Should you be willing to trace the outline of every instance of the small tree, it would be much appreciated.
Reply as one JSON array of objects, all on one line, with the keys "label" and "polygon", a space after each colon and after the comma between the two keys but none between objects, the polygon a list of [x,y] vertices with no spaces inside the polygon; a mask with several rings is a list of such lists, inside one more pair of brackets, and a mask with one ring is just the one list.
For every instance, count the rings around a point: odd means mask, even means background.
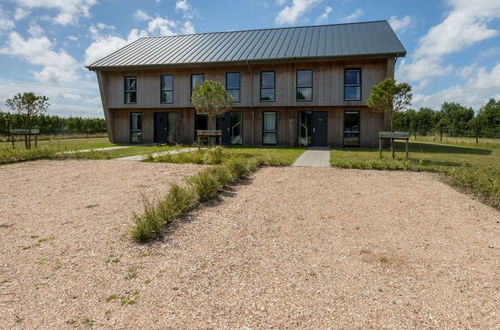
[{"label": "small tree", "polygon": [[50,105],[48,102],[48,97],[44,96],[38,96],[31,92],[16,95],[11,99],[6,100],[6,104],[12,111],[24,116],[24,128],[30,128],[32,118],[46,111]]},{"label": "small tree", "polygon": [[440,118],[436,125],[436,127],[439,131],[440,137],[440,142],[442,142],[443,133],[444,129],[446,129],[448,128],[450,124],[447,118],[443,116],[443,117]]},{"label": "small tree", "polygon": [[383,81],[372,88],[370,96],[368,100],[368,105],[372,110],[390,113],[390,117],[391,131],[394,131],[394,113],[404,110],[411,104],[412,95],[411,92],[411,86],[406,83],[401,83],[397,84],[395,80],[391,78],[388,78]]},{"label": "small tree", "polygon": [[215,120],[217,116],[227,112],[230,108],[230,102],[232,99],[231,95],[226,91],[222,85],[218,82],[207,80],[202,83],[202,84],[195,87],[193,91],[191,103],[195,106],[197,113],[202,114],[207,114],[209,129],[215,129]]}]

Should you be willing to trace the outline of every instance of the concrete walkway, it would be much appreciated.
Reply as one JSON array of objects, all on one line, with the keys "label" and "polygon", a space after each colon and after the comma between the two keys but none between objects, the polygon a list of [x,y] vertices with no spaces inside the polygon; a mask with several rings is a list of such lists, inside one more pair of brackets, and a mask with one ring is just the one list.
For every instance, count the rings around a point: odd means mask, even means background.
[{"label": "concrete walkway", "polygon": [[296,159],[292,166],[303,167],[326,167],[326,168],[330,167],[330,148],[308,148],[300,157]]},{"label": "concrete walkway", "polygon": [[[188,152],[192,152],[198,150],[198,148],[182,148],[184,149],[179,149],[160,152],[152,154],[152,157],[155,158],[161,156]],[[129,157],[116,158],[116,160],[136,161],[140,161],[145,159],[149,156],[146,154],[140,154],[142,155],[128,156]]]},{"label": "concrete walkway", "polygon": [[73,150],[61,152],[63,154],[69,154],[86,152],[97,151],[102,151],[127,148],[131,147],[129,146],[115,146],[113,147],[95,148],[91,149]]}]

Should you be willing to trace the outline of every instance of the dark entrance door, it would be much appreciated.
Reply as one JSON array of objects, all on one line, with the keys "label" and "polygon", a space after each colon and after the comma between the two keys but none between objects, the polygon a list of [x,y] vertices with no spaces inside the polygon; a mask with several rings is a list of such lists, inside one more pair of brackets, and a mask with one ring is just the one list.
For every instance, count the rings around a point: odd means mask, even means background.
[{"label": "dark entrance door", "polygon": [[311,136],[312,134],[311,143],[312,146],[327,146],[327,137],[328,117],[328,113],[325,111],[313,111],[311,115],[312,129]]},{"label": "dark entrance door", "polygon": [[242,111],[229,111],[218,117],[217,122],[217,129],[222,130],[222,144],[233,145],[242,144]]},{"label": "dark entrance door", "polygon": [[158,144],[166,144],[168,141],[168,116],[166,112],[158,112],[154,113],[154,142]]}]

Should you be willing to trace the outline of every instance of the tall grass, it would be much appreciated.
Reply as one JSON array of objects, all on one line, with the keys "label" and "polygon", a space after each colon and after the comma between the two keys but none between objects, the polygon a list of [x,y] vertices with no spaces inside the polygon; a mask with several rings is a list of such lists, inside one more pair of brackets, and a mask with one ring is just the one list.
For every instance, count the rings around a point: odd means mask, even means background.
[{"label": "tall grass", "polygon": [[20,148],[4,147],[0,147],[0,164],[6,164],[32,160],[43,159],[50,159],[62,157],[61,155],[58,155],[59,150],[52,148],[40,148],[28,149]]},{"label": "tall grass", "polygon": [[190,177],[185,180],[186,186],[172,185],[166,196],[158,202],[152,202],[143,196],[143,213],[134,215],[134,224],[131,230],[131,236],[134,241],[144,243],[162,237],[169,223],[193,207],[198,203],[204,202],[218,195],[223,188],[248,174],[252,171],[259,165],[259,161],[254,159],[233,158],[229,161],[221,165],[216,165],[205,169]]}]

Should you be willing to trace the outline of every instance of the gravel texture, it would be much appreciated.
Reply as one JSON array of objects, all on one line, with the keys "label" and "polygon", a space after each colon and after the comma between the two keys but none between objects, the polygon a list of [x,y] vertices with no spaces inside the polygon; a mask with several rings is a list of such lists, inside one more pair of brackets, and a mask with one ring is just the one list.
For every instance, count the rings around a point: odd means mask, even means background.
[{"label": "gravel texture", "polygon": [[139,190],[151,194],[163,192],[170,182],[178,182],[184,176],[194,173],[199,167],[192,165],[149,164],[113,161],[40,161],[0,167],[0,249],[0,328],[62,328],[66,327],[133,328],[329,328],[496,328],[500,323],[499,212],[441,183],[436,176],[426,173],[391,172],[310,168],[262,168],[248,180],[223,193],[222,197],[196,210],[177,224],[163,241],[147,245],[136,245],[124,236],[131,223],[131,212],[140,210]]}]

